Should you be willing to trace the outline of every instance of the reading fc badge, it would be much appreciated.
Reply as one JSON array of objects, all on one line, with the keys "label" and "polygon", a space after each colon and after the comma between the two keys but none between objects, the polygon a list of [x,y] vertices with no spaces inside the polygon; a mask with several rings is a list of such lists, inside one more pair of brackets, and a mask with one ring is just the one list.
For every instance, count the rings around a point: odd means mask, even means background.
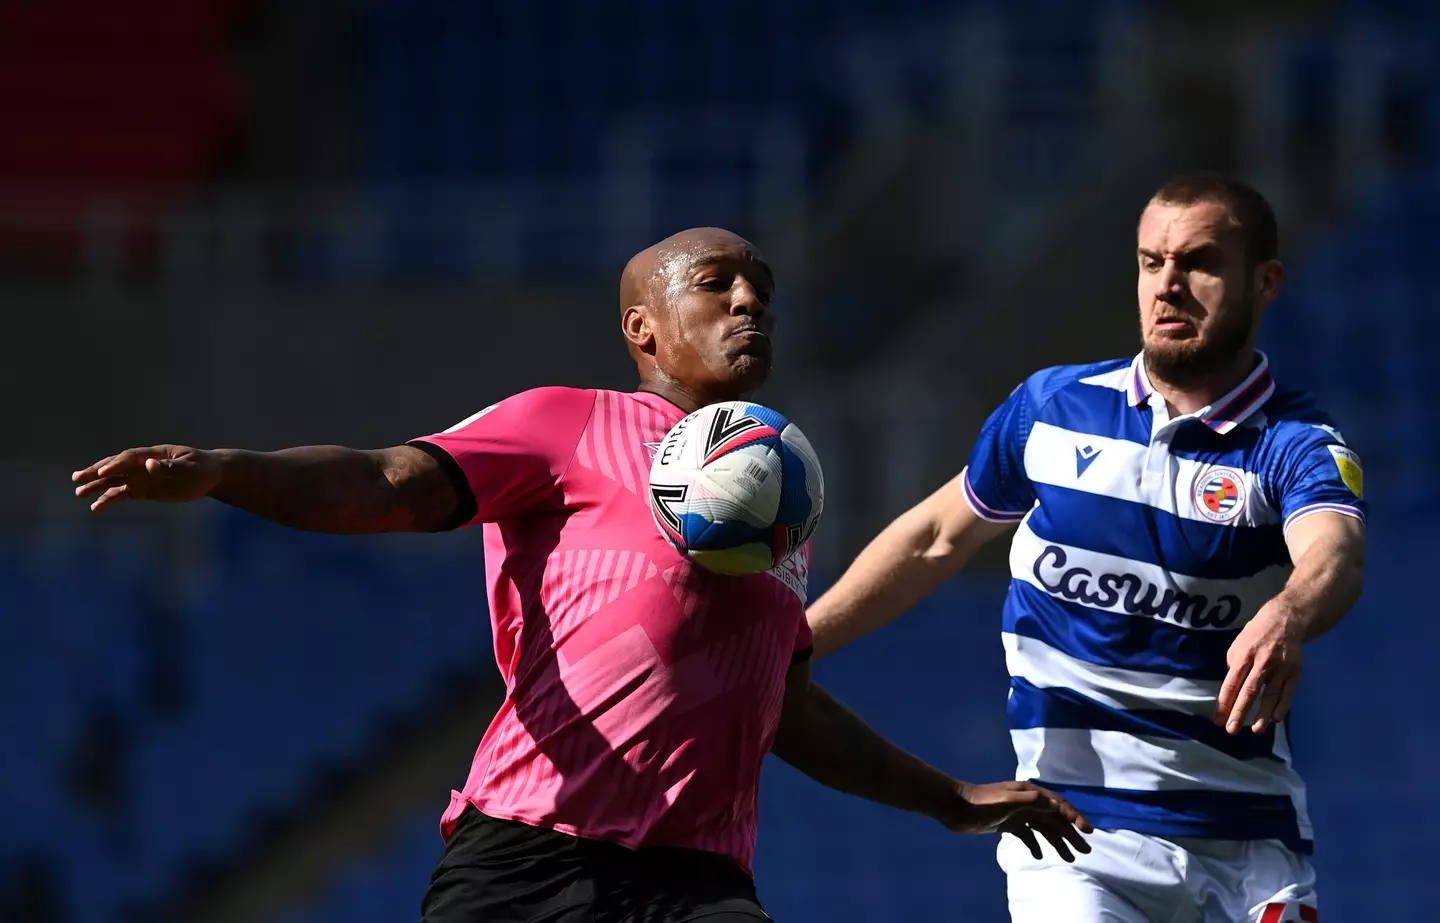
[{"label": "reading fc badge", "polygon": [[1243,475],[1234,469],[1223,467],[1212,467],[1203,471],[1197,479],[1194,494],[1195,507],[1204,518],[1212,522],[1223,523],[1231,522],[1240,516],[1245,506],[1246,483]]}]

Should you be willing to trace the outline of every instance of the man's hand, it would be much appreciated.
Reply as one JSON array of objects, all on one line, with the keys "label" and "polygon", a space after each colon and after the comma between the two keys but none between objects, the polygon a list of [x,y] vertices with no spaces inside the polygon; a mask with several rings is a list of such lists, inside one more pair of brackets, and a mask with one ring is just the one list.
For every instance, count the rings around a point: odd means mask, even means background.
[{"label": "man's hand", "polygon": [[99,461],[84,469],[73,473],[71,480],[77,484],[75,494],[82,498],[93,498],[89,508],[97,512],[128,499],[174,502],[189,502],[207,497],[219,482],[221,472],[219,461],[203,450],[177,445],[159,445],[145,448],[133,448]]},{"label": "man's hand", "polygon": [[1024,843],[1037,860],[1043,857],[1036,833],[1045,837],[1064,861],[1073,862],[1075,858],[1070,846],[1080,853],[1089,853],[1092,849],[1080,834],[1093,832],[1093,827],[1074,807],[1054,793],[1028,782],[1012,781],[979,785],[962,783],[960,791],[964,807],[953,817],[942,818],[942,822],[952,831],[969,834],[1000,832],[1014,835]]},{"label": "man's hand", "polygon": [[1266,604],[1244,628],[1232,644],[1227,655],[1228,671],[1218,698],[1215,721],[1233,735],[1238,734],[1248,712],[1258,699],[1260,709],[1250,728],[1255,734],[1262,733],[1267,727],[1284,719],[1290,710],[1303,668],[1303,642],[1305,638],[1305,623],[1290,608],[1280,596]]},{"label": "man's hand", "polygon": [[1282,592],[1263,606],[1232,643],[1227,656],[1229,670],[1218,698],[1214,720],[1233,735],[1238,733],[1254,703],[1260,705],[1251,729],[1257,734],[1288,716],[1303,669],[1303,643],[1327,632],[1353,607],[1361,592],[1365,554],[1364,523],[1354,515],[1325,511],[1303,516],[1291,525],[1284,536],[1295,567]]},{"label": "man's hand", "polygon": [[806,659],[792,665],[787,676],[785,703],[773,751],[776,756],[826,786],[900,809],[925,814],[958,833],[1011,832],[1028,845],[1037,858],[1041,855],[1036,833],[1043,835],[1066,861],[1075,860],[1066,840],[1082,852],[1090,852],[1076,828],[1089,833],[1093,828],[1072,806],[1052,793],[1024,781],[973,785],[958,781],[881,737],[857,716],[811,680],[811,662]]},{"label": "man's hand", "polygon": [[289,527],[333,534],[369,534],[391,532],[427,532],[466,524],[451,521],[459,514],[467,522],[475,513],[473,502],[467,512],[461,505],[462,490],[468,497],[469,486],[456,483],[434,454],[419,446],[407,444],[373,451],[318,444],[262,453],[229,448],[205,450],[172,444],[129,449],[72,474],[77,496],[92,499],[91,509],[98,511],[126,499],[178,502],[194,501],[207,497]]}]

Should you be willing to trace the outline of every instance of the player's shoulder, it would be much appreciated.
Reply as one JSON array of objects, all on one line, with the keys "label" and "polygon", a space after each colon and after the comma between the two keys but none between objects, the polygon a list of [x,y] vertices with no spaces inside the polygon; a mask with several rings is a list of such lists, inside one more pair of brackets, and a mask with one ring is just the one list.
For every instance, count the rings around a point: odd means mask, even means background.
[{"label": "player's shoulder", "polygon": [[496,406],[505,408],[510,414],[546,415],[538,419],[554,419],[555,414],[588,414],[595,404],[596,390],[561,386],[543,386],[519,392],[503,400]]},{"label": "player's shoulder", "polygon": [[587,405],[593,403],[597,392],[595,389],[560,386],[542,386],[517,393],[505,401],[520,403],[531,406],[571,404],[569,405]]},{"label": "player's shoulder", "polygon": [[538,421],[556,422],[568,416],[588,415],[594,403],[595,390],[555,386],[545,386],[521,391],[487,405],[443,431],[446,435],[475,427],[517,426]]},{"label": "player's shoulder", "polygon": [[1277,382],[1275,392],[1261,409],[1266,439],[1277,447],[1288,447],[1328,445],[1347,445],[1346,440],[1335,420],[1323,408],[1313,395],[1301,389],[1284,386]]},{"label": "player's shoulder", "polygon": [[1089,390],[1097,386],[1123,392],[1134,357],[1088,363],[1059,365],[1043,368],[1031,374],[1016,390],[1023,391],[1025,398],[1035,413],[1042,409],[1061,393],[1076,391],[1087,395],[1102,393]]}]

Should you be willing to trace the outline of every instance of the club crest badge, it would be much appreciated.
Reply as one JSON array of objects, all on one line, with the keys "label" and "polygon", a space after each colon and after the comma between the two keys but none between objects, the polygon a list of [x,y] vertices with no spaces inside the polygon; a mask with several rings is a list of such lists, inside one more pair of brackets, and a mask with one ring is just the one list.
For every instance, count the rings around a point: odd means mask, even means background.
[{"label": "club crest badge", "polygon": [[1247,486],[1244,476],[1237,470],[1225,467],[1211,467],[1204,470],[1197,479],[1194,491],[1194,505],[1204,519],[1218,523],[1228,523],[1238,518],[1244,510]]}]

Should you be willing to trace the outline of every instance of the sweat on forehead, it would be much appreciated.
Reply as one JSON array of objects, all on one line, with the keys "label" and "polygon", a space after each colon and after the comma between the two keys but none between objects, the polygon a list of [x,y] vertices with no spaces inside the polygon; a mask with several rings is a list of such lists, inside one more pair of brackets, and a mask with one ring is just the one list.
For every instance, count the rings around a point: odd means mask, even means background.
[{"label": "sweat on forehead", "polygon": [[758,252],[752,244],[733,232],[719,228],[692,228],[672,235],[635,255],[626,266],[621,282],[621,309],[640,302],[650,286],[658,284],[663,287],[673,283],[677,274],[682,273],[704,257],[742,250],[758,257]]}]

